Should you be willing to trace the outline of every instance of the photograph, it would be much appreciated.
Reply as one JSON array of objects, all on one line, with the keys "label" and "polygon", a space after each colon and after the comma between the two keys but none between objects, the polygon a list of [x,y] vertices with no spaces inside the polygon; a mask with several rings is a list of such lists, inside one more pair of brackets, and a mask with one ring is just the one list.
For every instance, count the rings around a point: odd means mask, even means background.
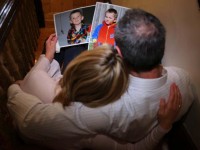
[{"label": "photograph", "polygon": [[54,19],[55,31],[58,38],[58,43],[61,48],[64,47],[66,47],[76,45],[87,43],[89,42],[89,38],[91,29],[91,26],[93,18],[95,7],[95,5],[91,5],[93,6],[82,7],[66,11],[54,14]]},{"label": "photograph", "polygon": [[115,46],[114,33],[116,25],[118,21],[124,14],[127,9],[129,9],[129,8],[111,4],[105,3],[97,2],[95,8],[94,15],[92,23],[91,31],[91,35],[89,41],[88,48],[89,50],[101,45],[104,43],[106,43],[112,46]]}]

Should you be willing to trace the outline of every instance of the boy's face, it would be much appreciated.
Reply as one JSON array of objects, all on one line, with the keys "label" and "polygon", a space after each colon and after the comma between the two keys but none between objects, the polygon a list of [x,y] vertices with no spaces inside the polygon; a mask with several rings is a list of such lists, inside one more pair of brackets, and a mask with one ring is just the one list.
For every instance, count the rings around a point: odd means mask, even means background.
[{"label": "boy's face", "polygon": [[70,18],[71,18],[70,22],[75,25],[77,25],[81,24],[81,21],[85,18],[78,12],[74,13],[73,13]]},{"label": "boy's face", "polygon": [[109,25],[115,22],[116,22],[115,15],[116,14],[112,13],[106,12],[105,19],[106,20],[104,20],[107,25]]}]

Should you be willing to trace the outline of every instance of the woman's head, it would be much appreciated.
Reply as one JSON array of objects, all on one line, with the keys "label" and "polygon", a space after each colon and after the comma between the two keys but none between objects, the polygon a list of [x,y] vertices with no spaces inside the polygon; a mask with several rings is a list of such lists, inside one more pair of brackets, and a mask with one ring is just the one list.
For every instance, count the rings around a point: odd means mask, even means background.
[{"label": "woman's head", "polygon": [[55,101],[60,101],[65,106],[70,104],[70,102],[78,101],[90,107],[96,107],[100,106],[105,105],[116,100],[120,98],[121,96],[126,90],[128,86],[128,70],[124,64],[123,61],[119,55],[107,45],[102,46],[98,47],[93,50],[83,52],[73,60],[70,63],[67,67],[64,73],[63,77],[60,82],[62,90],[57,97]]}]

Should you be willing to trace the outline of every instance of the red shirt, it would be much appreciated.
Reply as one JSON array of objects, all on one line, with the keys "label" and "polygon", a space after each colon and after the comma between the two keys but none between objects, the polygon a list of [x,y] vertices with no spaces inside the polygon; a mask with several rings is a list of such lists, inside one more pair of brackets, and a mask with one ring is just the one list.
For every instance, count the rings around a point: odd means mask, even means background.
[{"label": "red shirt", "polygon": [[102,44],[103,43],[107,43],[111,45],[114,45],[115,44],[114,35],[116,24],[116,23],[109,25],[107,25],[104,21],[103,24],[99,32],[98,38],[97,41],[99,43],[98,45]]}]

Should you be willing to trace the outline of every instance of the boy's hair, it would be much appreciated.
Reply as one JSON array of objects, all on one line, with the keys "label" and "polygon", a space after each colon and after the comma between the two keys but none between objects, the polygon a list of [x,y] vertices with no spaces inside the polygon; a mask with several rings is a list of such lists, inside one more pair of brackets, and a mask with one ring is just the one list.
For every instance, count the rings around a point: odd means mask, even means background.
[{"label": "boy's hair", "polygon": [[75,9],[77,10],[73,10],[70,14],[69,17],[71,21],[71,15],[75,13],[80,13],[82,17],[83,15],[83,13],[81,9]]},{"label": "boy's hair", "polygon": [[118,15],[118,13],[116,9],[112,8],[108,9],[105,13],[106,15],[107,11],[109,13],[114,13],[114,18],[117,19]]},{"label": "boy's hair", "polygon": [[64,72],[63,77],[60,81],[60,84],[62,89],[60,93],[56,97],[53,102],[61,102],[64,106],[68,106],[72,102],[81,102],[85,105],[89,107],[97,107],[105,105],[114,101],[120,98],[121,96],[127,89],[129,81],[129,72],[122,59],[109,45],[103,45],[98,47],[93,50],[83,52],[70,62]]}]

